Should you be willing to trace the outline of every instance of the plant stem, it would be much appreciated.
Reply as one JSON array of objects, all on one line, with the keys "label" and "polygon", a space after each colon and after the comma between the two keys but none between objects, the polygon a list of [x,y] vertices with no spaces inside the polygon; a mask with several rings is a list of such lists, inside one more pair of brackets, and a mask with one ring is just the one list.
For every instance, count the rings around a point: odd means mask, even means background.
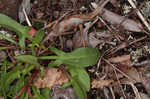
[{"label": "plant stem", "polygon": [[58,59],[58,56],[42,56],[38,57],[38,59],[43,59],[41,60],[50,59]]}]

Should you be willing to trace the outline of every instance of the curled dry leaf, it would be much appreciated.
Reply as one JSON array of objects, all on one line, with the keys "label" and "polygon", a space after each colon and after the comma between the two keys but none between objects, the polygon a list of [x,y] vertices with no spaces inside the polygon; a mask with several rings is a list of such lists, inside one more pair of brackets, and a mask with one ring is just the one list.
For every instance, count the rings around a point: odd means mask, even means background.
[{"label": "curled dry leaf", "polygon": [[[127,64],[128,66],[131,62],[130,59],[130,55],[121,55],[123,56],[119,56],[107,59],[110,60],[108,61],[115,63],[119,63],[126,62]],[[127,62],[128,62],[129,63],[127,63]]]},{"label": "curled dry leaf", "polygon": [[141,75],[137,70],[136,68],[132,67],[133,68],[129,69],[127,73],[126,73],[130,78],[135,80],[136,82],[134,83],[138,82],[141,82],[142,81],[141,76]]},{"label": "curled dry leaf", "polygon": [[118,74],[118,78],[119,78],[121,83],[128,83],[129,82],[134,83],[138,83],[142,82],[141,73],[140,73],[135,69],[137,68],[131,67],[131,68],[126,70],[126,72],[124,72],[128,77],[127,79],[126,77],[124,78],[122,74]]},{"label": "curled dry leaf", "polygon": [[123,16],[121,16],[106,9],[104,9],[104,13],[102,15],[103,18],[109,22],[114,25],[117,25],[123,27],[123,29],[135,32],[142,32],[143,27],[142,26],[141,24],[136,22],[133,20],[126,18]]},{"label": "curled dry leaf", "polygon": [[92,87],[90,88],[98,88],[103,89],[105,85],[106,86],[108,86],[114,81],[112,80],[97,80],[96,79],[92,80],[92,84],[91,82]]},{"label": "curled dry leaf", "polygon": [[[102,13],[101,15],[103,18],[104,19],[108,22],[112,24],[113,25],[117,25],[123,27],[123,29],[130,31],[137,32],[142,32],[143,28],[141,24],[136,22],[133,20],[126,18],[123,16],[121,16],[117,14],[106,9],[103,9],[104,13],[103,11],[103,15]],[[97,6],[97,4],[96,3],[92,3],[92,5],[95,9]]]},{"label": "curled dry leaf", "polygon": [[44,70],[44,77],[42,78],[39,76],[35,79],[33,83],[36,87],[41,88],[50,88],[51,90],[52,86],[58,85],[61,85],[69,81],[68,77],[67,77],[66,73],[65,73],[61,70],[57,68],[46,68],[48,69]]}]

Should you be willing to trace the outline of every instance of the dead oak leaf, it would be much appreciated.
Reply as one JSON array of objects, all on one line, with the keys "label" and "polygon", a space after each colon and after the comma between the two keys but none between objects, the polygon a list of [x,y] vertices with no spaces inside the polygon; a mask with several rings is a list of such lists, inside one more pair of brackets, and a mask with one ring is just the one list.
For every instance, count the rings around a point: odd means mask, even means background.
[{"label": "dead oak leaf", "polygon": [[39,76],[35,79],[33,83],[36,87],[41,88],[50,88],[51,90],[52,86],[57,85],[61,85],[69,81],[68,77],[67,77],[66,73],[65,73],[61,70],[58,68],[46,68],[48,69],[44,70],[44,77],[42,78]]}]

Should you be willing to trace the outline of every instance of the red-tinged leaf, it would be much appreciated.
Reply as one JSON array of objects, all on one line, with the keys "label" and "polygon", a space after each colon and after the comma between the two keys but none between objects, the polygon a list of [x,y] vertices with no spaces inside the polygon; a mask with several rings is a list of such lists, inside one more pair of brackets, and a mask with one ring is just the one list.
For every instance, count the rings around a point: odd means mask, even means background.
[{"label": "red-tinged leaf", "polygon": [[32,27],[31,27],[30,31],[28,33],[29,35],[34,36],[35,36],[35,35],[37,31]]}]

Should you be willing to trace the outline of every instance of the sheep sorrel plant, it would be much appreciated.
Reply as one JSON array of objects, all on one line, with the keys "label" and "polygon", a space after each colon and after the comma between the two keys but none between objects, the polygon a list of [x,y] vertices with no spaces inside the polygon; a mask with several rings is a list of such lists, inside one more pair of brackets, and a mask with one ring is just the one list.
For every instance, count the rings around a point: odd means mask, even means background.
[{"label": "sheep sorrel plant", "polygon": [[[6,99],[50,99],[50,90],[52,89],[46,88],[39,88],[33,84],[34,79],[40,74],[42,80],[43,77],[44,79],[43,71],[49,67],[57,68],[62,65],[65,66],[65,71],[68,71],[69,77],[69,81],[65,83],[63,87],[72,86],[78,99],[85,99],[87,98],[86,91],[87,93],[90,89],[90,78],[86,70],[85,71],[85,67],[92,66],[96,64],[100,56],[98,49],[87,47],[83,48],[79,48],[67,53],[58,49],[54,47],[50,46],[47,50],[52,52],[57,55],[56,56],[50,55],[46,56],[42,55],[39,56],[37,49],[38,50],[46,50],[40,46],[45,46],[40,43],[41,42],[44,36],[44,32],[41,30],[37,31],[36,35],[33,37],[29,36],[28,33],[30,31],[30,27],[24,26],[18,23],[14,20],[5,15],[1,14],[0,15],[0,24],[1,26],[9,29],[17,33],[19,41],[19,44],[15,39],[14,41],[11,37],[7,37],[1,34],[0,35],[4,40],[6,40],[15,46],[14,50],[19,48],[24,50],[27,52],[22,55],[16,56],[11,56],[11,58],[6,54],[0,56],[0,97],[2,97]],[[0,52],[7,52],[5,51],[12,47],[10,46],[1,46],[0,48]],[[30,42],[26,42],[25,38],[29,38]],[[45,60],[50,62],[47,64],[43,64]]]}]

